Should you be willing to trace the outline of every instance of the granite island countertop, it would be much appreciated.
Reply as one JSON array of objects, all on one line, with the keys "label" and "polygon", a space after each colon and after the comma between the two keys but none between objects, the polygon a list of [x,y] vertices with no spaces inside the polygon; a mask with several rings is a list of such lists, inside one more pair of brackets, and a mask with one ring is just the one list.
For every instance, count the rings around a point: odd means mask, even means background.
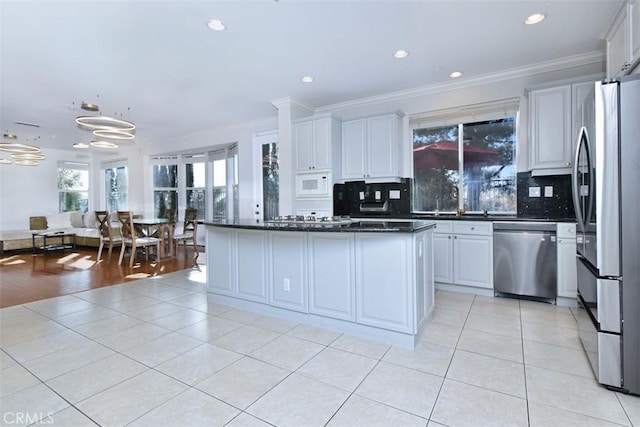
[{"label": "granite island countertop", "polygon": [[413,233],[436,227],[436,222],[429,220],[408,219],[400,220],[396,219],[392,220],[381,218],[368,218],[364,220],[354,219],[348,222],[336,223],[315,221],[317,222],[293,222],[271,221],[257,221],[254,219],[241,219],[233,221],[226,220],[212,221],[203,221],[203,225],[235,228],[282,231],[325,232],[378,232]]}]

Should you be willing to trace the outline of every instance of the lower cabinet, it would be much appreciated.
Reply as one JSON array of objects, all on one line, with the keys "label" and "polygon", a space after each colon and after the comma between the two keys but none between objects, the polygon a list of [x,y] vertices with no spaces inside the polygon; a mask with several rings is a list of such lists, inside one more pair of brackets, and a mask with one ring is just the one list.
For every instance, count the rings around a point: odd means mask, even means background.
[{"label": "lower cabinet", "polygon": [[413,316],[413,290],[410,285],[414,282],[410,278],[412,260],[410,256],[412,249],[411,241],[401,236],[388,236],[383,239],[374,235],[356,235],[356,319],[358,323],[408,332],[413,332],[413,326],[411,320]]},{"label": "lower cabinet", "polygon": [[488,222],[457,221],[437,221],[434,237],[434,279],[438,283],[467,286],[480,288],[493,289],[493,238],[492,223]]},{"label": "lower cabinet", "polygon": [[575,299],[577,294],[577,279],[576,248],[575,224],[569,223],[557,223],[557,272],[558,296],[562,297]]},{"label": "lower cabinet", "polygon": [[237,262],[237,296],[245,299],[262,302],[268,301],[267,272],[267,236],[263,233],[254,233],[250,231],[240,229],[236,231],[236,240],[235,255]]},{"label": "lower cabinet", "polygon": [[453,276],[454,284],[493,289],[493,245],[492,236],[486,236],[455,234],[453,242]]},{"label": "lower cabinet", "polygon": [[352,235],[339,233],[308,233],[309,280],[309,312],[334,318],[355,321],[355,260],[353,256],[354,250],[354,240]]},{"label": "lower cabinet", "polygon": [[206,242],[207,248],[217,248],[214,250],[206,250],[207,262],[207,270],[216,272],[217,273],[208,275],[207,286],[208,290],[214,292],[225,295],[230,296],[234,295],[236,279],[235,274],[236,270],[235,265],[235,237],[237,233],[232,229],[217,227],[209,227],[206,236]]},{"label": "lower cabinet", "polygon": [[[270,305],[302,312],[308,312],[307,299],[307,278],[306,233],[290,232],[283,231],[279,232],[275,231],[269,233],[269,249],[271,260],[271,273],[270,278],[271,288]],[[259,232],[266,237],[267,232]]]}]

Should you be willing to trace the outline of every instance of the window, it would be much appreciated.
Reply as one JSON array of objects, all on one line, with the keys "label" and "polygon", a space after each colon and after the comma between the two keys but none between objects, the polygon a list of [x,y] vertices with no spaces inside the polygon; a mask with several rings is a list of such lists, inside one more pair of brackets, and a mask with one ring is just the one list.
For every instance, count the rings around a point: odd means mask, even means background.
[{"label": "window", "polygon": [[268,219],[273,218],[279,215],[279,173],[278,150],[278,142],[271,142],[261,145],[262,153],[261,161],[262,173],[262,195],[264,208],[263,213],[263,219]]},{"label": "window", "polygon": [[222,219],[226,218],[226,209],[227,203],[226,192],[226,159],[213,160],[213,219]]},{"label": "window", "polygon": [[178,206],[178,166],[176,157],[171,157],[157,160],[164,160],[164,163],[152,165],[154,204],[154,216],[160,218],[166,218],[172,215],[177,218]]},{"label": "window", "polygon": [[211,182],[212,192],[212,220],[238,219],[239,213],[239,196],[238,185],[239,181],[238,172],[238,154],[236,145],[233,145],[228,148],[210,153],[210,159],[212,167],[212,178]]},{"label": "window", "polygon": [[105,205],[106,209],[112,212],[120,210],[128,210],[128,172],[126,165],[107,167],[104,169],[105,183]]},{"label": "window", "polygon": [[459,209],[469,212],[516,213],[516,139],[517,101],[506,101],[454,111],[435,113],[412,118],[414,179],[413,184],[413,211],[418,212],[455,212]]},{"label": "window", "polygon": [[84,163],[66,162],[58,162],[58,168],[57,172],[58,176],[59,208],[60,212],[76,211],[87,212],[89,203],[89,165]]},{"label": "window", "polygon": [[204,155],[198,156],[191,156],[187,159],[188,163],[185,164],[186,182],[186,208],[193,208],[198,210],[197,219],[201,220],[205,219],[206,199],[205,195],[206,195],[205,185],[206,181],[206,165]]}]

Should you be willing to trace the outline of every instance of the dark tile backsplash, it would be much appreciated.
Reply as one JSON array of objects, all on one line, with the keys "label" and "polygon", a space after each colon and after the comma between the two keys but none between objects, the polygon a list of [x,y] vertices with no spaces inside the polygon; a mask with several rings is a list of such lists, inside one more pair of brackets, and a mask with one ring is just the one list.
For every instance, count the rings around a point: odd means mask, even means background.
[{"label": "dark tile backsplash", "polygon": [[[537,176],[533,177],[530,172],[517,173],[517,216],[524,218],[572,219],[575,219],[575,214],[573,206],[571,184],[571,175]],[[540,197],[529,197],[529,187],[539,187],[540,191]],[[545,193],[545,186],[553,186],[553,197],[544,197]]]}]

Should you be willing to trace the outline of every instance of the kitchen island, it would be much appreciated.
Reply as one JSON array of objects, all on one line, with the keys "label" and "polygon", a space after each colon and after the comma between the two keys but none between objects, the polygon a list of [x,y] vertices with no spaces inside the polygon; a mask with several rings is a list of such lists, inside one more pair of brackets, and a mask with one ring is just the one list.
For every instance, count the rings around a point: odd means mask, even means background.
[{"label": "kitchen island", "polygon": [[433,221],[357,221],[330,223],[257,222],[253,219],[232,222],[206,222],[207,285],[208,300],[292,321],[413,348],[424,325],[431,319],[434,303],[433,257]]}]

